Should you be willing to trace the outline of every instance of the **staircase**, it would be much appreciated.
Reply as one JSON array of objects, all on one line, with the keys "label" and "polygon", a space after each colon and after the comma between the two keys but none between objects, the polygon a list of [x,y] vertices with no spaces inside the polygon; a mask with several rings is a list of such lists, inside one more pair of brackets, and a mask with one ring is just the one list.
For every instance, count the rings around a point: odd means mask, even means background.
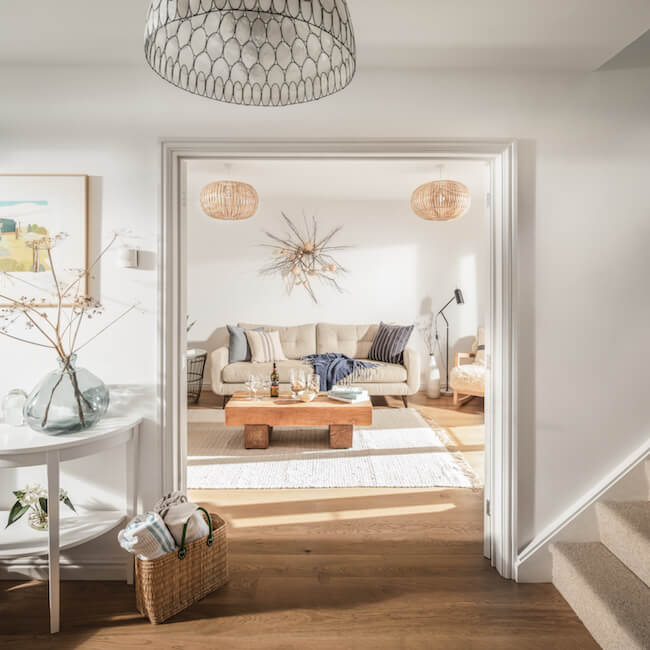
[{"label": "staircase", "polygon": [[643,501],[600,503],[596,505],[600,541],[581,543],[556,543],[551,546],[553,562],[553,583],[577,614],[597,642],[606,650],[648,650],[650,646],[650,458],[645,464],[648,487],[648,499]]}]

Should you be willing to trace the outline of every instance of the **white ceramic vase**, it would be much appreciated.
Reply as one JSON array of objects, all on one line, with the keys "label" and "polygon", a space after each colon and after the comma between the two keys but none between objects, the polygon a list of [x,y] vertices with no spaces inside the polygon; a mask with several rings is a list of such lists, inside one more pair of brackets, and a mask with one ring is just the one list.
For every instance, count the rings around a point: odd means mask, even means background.
[{"label": "white ceramic vase", "polygon": [[429,398],[434,399],[440,398],[440,370],[437,364],[435,355],[431,354],[429,358],[429,366],[426,387],[426,393]]}]

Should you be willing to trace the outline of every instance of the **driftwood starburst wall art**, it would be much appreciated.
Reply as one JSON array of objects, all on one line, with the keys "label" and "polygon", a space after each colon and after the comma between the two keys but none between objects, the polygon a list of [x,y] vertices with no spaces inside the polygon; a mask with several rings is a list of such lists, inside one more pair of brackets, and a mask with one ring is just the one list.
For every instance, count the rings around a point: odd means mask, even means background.
[{"label": "driftwood starburst wall art", "polygon": [[338,251],[350,248],[350,246],[332,245],[332,241],[342,228],[342,225],[330,231],[326,235],[320,236],[315,216],[310,221],[305,217],[303,231],[283,212],[282,217],[289,230],[285,236],[277,236],[267,231],[265,233],[271,242],[262,245],[273,250],[273,261],[259,271],[263,275],[272,275],[279,274],[284,280],[289,294],[297,287],[303,287],[315,303],[318,303],[314,290],[314,281],[318,280],[342,294],[343,290],[337,279],[348,271],[338,263],[332,254]]}]

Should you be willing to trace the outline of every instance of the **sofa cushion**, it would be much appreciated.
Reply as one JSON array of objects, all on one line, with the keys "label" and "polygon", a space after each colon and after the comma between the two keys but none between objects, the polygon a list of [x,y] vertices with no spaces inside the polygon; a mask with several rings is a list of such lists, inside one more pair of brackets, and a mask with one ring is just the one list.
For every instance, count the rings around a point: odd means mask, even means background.
[{"label": "sofa cushion", "polygon": [[377,365],[371,369],[372,371],[371,377],[368,383],[392,383],[407,382],[407,370],[404,365],[379,362],[372,362]]},{"label": "sofa cushion", "polygon": [[[242,362],[227,365],[222,372],[223,383],[244,383],[251,374],[270,375],[272,370],[272,363],[259,363]],[[407,369],[401,365],[376,362],[376,367],[372,369],[372,375],[369,383],[401,383],[407,381]],[[289,383],[290,368],[311,371],[311,366],[303,364],[298,360],[277,361],[277,365],[281,383]]]},{"label": "sofa cushion", "polygon": [[268,362],[274,362],[287,359],[283,351],[278,331],[267,331],[269,332],[250,330],[246,330],[246,334],[251,351],[251,361],[255,363]]},{"label": "sofa cushion", "polygon": [[242,361],[251,361],[251,352],[244,328],[227,325],[227,329],[229,333],[229,363],[234,363]]},{"label": "sofa cushion", "polygon": [[316,353],[316,324],[309,324],[297,326],[281,327],[269,325],[238,323],[238,326],[243,329],[252,330],[260,328],[264,331],[279,331],[280,340],[285,356],[289,359],[300,359],[305,356]]},{"label": "sofa cushion", "polygon": [[[227,365],[222,372],[222,378],[225,383],[244,383],[250,374],[256,374],[270,377],[272,370],[273,363],[259,363],[241,362]],[[286,360],[277,362],[277,367],[280,377],[280,382],[285,383],[289,383],[289,374],[291,368],[300,369],[307,371],[311,371],[311,366],[303,364],[300,360]]]},{"label": "sofa cushion", "polygon": [[317,340],[317,354],[340,353],[356,359],[367,359],[369,351],[378,329],[378,325],[355,325],[320,323],[316,326]]},{"label": "sofa cushion", "polygon": [[388,325],[382,322],[379,327],[377,334],[373,342],[369,353],[368,358],[372,360],[381,361],[392,363],[403,363],[403,353],[414,329],[414,325],[405,326],[395,325]]}]

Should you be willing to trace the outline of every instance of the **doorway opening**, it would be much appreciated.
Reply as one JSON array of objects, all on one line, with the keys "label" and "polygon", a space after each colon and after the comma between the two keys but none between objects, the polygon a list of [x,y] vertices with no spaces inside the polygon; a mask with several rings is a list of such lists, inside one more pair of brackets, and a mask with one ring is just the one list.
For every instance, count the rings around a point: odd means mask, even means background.
[{"label": "doorway opening", "polygon": [[[425,540],[437,523],[453,531],[455,514],[474,518],[473,538],[503,575],[511,577],[513,487],[493,482],[495,466],[511,459],[502,446],[512,441],[512,337],[511,333],[512,171],[513,144],[475,145],[420,143],[399,149],[397,143],[311,143],[311,152],[287,143],[167,143],[164,148],[165,244],[175,232],[174,242],[164,253],[167,286],[163,325],[176,357],[164,356],[163,367],[175,366],[181,376],[174,382],[163,376],[166,464],[171,487],[192,489],[194,498],[219,504],[244,537],[263,538],[270,529],[301,537],[306,530],[321,536],[302,543],[312,546],[341,526],[337,534],[366,542],[373,525],[414,525],[413,539]],[[234,442],[242,431],[226,426],[223,405],[229,396],[244,388],[252,366],[229,362],[227,323],[247,329],[283,330],[285,346],[300,341],[286,356],[297,361],[312,352],[345,352],[348,348],[326,350],[317,340],[345,341],[353,325],[357,352],[368,334],[358,328],[386,321],[416,324],[412,337],[422,386],[428,381],[428,353],[424,343],[427,317],[438,333],[436,355],[445,381],[446,340],[435,315],[457,288],[463,290],[464,304],[443,313],[451,325],[449,370],[480,348],[486,351],[485,421],[482,398],[468,396],[471,401],[459,407],[449,394],[435,400],[409,388],[406,400],[399,399],[399,381],[409,382],[408,369],[388,368],[373,384],[373,428],[360,428],[360,445],[342,453],[331,453],[312,431],[297,430],[298,441],[280,428],[278,441],[260,454]],[[342,266],[351,267],[341,294],[317,284],[318,302],[297,287],[287,297],[280,277],[258,275],[266,254],[264,232],[278,231],[280,211],[301,223],[315,213],[323,233],[342,223],[338,238],[353,248],[340,251]],[[475,210],[456,222],[432,223],[419,220],[408,208],[408,190],[435,174],[442,163],[448,176],[469,181]],[[200,211],[199,190],[209,182],[225,178],[256,184],[264,211],[246,222],[215,222]],[[187,346],[208,352],[205,386],[194,409],[186,410],[185,350]]]}]

